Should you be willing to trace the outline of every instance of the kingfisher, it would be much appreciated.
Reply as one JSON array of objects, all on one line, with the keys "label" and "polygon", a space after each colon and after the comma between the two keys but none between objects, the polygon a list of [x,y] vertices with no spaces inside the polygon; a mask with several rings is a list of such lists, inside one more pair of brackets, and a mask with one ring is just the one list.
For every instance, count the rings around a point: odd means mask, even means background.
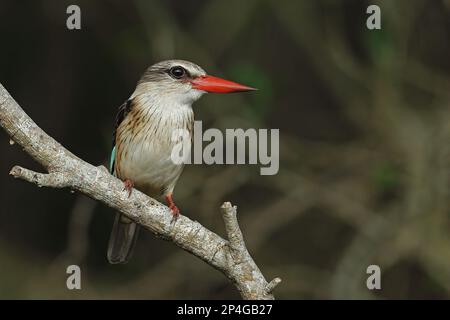
[{"label": "kingfisher", "polygon": [[[175,221],[180,212],[173,199],[173,191],[183,169],[183,164],[172,162],[172,151],[177,141],[173,141],[172,137],[174,130],[187,130],[192,138],[194,122],[194,113],[191,105],[207,92],[224,93],[251,91],[256,89],[231,81],[209,75],[200,67],[192,62],[181,60],[166,60],[150,66],[143,74],[130,98],[119,107],[113,134],[113,146],[110,162],[110,172],[124,182],[124,189],[130,196],[133,187],[154,198],[164,197]],[[128,262],[130,258],[138,236],[139,226],[124,215],[117,212],[109,241],[107,256],[109,262],[115,264]]]}]

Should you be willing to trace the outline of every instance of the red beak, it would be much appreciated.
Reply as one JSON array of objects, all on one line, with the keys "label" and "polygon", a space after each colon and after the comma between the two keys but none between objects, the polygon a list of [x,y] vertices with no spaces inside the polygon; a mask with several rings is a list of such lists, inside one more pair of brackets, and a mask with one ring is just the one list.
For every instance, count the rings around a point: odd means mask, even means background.
[{"label": "red beak", "polygon": [[207,75],[201,76],[196,78],[191,81],[192,87],[195,89],[201,90],[209,92],[220,93],[229,93],[236,92],[253,91],[257,89],[243,85],[230,81],[212,76]]}]

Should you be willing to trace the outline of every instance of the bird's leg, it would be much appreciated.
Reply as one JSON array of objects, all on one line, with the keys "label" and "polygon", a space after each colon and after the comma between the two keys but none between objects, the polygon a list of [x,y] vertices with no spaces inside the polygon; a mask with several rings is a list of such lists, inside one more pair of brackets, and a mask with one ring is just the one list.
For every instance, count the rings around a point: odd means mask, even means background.
[{"label": "bird's leg", "polygon": [[126,191],[124,190],[128,191],[128,197],[130,197],[132,192],[132,190],[134,187],[134,182],[132,180],[128,179],[127,179],[125,180],[124,181],[124,189],[122,190]]},{"label": "bird's leg", "polygon": [[175,204],[173,200],[173,196],[171,192],[170,194],[166,195],[165,197],[169,207],[171,209],[173,217],[174,218],[176,219],[179,215],[180,214],[179,210]]}]

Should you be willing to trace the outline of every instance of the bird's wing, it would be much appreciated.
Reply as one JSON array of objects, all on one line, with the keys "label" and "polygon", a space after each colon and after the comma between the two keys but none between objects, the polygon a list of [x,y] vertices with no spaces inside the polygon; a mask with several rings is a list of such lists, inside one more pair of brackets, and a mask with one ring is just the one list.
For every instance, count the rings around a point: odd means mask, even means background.
[{"label": "bird's wing", "polygon": [[[118,212],[111,232],[110,240],[109,240],[107,256],[110,263],[126,263],[130,259],[138,236],[139,226],[130,220],[130,219]],[[130,111],[132,107],[132,99],[129,99],[119,107],[113,134],[113,147],[110,162],[110,170],[111,174],[116,175],[115,165],[116,155],[116,141],[117,129]]]},{"label": "bird's wing", "polygon": [[115,175],[115,170],[116,148],[116,139],[117,129],[131,109],[132,99],[129,99],[120,106],[116,117],[115,127],[113,133],[113,137],[112,146],[113,146],[110,159],[110,170],[111,174]]}]

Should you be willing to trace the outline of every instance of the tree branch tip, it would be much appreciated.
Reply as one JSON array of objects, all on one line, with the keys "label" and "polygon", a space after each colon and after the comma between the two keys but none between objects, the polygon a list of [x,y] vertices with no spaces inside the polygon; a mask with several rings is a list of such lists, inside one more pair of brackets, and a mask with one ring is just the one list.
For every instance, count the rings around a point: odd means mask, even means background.
[{"label": "tree branch tip", "polygon": [[266,287],[266,291],[268,294],[273,292],[273,291],[282,281],[282,279],[278,277],[276,277],[268,283]]},{"label": "tree branch tip", "polygon": [[13,176],[15,178],[19,178],[22,174],[22,169],[25,169],[19,166],[15,166],[10,170],[9,175]]},{"label": "tree branch tip", "polygon": [[9,174],[13,176],[14,178],[21,179],[28,182],[35,184],[39,187],[43,187],[64,188],[70,186],[70,178],[64,177],[62,173],[58,172],[42,173],[38,172],[18,166],[14,166],[11,170]]},{"label": "tree branch tip", "polygon": [[232,202],[224,202],[221,207],[223,214],[228,215],[232,214],[237,215],[237,206],[234,206],[230,203]]},{"label": "tree branch tip", "polygon": [[231,202],[227,202],[229,201],[225,202],[224,202],[221,207],[221,209],[228,209],[232,208],[232,206]]}]

